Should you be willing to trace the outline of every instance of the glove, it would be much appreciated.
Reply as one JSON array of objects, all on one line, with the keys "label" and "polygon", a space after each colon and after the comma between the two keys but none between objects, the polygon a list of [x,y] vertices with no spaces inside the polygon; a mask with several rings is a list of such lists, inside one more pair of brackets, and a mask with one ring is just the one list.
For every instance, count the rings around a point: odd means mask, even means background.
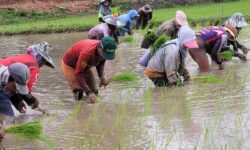
[{"label": "glove", "polygon": [[104,79],[106,78],[101,78],[100,81],[99,87],[102,87],[103,86],[105,87],[110,83]]}]

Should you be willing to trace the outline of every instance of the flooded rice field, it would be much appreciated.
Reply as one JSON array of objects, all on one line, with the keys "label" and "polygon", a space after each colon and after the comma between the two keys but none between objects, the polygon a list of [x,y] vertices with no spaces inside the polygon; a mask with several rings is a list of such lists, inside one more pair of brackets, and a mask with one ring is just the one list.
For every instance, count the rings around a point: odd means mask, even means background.
[{"label": "flooded rice field", "polygon": [[[30,109],[26,115],[21,115],[17,112],[14,122],[25,122],[35,120],[41,120],[44,128],[43,131],[44,140],[36,141],[13,135],[7,135],[1,143],[2,148],[9,149],[66,149],[70,150],[83,149],[103,149],[107,150],[118,149],[154,149],[159,150],[172,149],[181,149],[185,150],[196,149],[200,150],[203,149],[249,149],[250,145],[250,62],[243,63],[235,57],[232,61],[226,63],[225,70],[221,71],[217,70],[217,65],[213,65],[211,73],[223,79],[223,83],[201,83],[193,81],[183,87],[169,88],[155,88],[149,79],[144,75],[143,67],[139,66],[137,62],[139,57],[143,54],[144,49],[139,49],[140,41],[142,37],[138,34],[135,34],[137,41],[129,44],[121,43],[117,51],[115,60],[106,62],[105,77],[110,78],[113,74],[131,71],[136,73],[140,78],[138,82],[122,84],[113,82],[105,88],[99,89],[100,95],[96,104],[89,104],[83,101],[74,101],[72,94],[60,69],[60,64],[62,56],[69,47],[77,41],[86,38],[86,33],[67,33],[63,34],[28,35],[6,36],[0,37],[1,57],[24,53],[28,46],[41,41],[48,41],[54,48],[51,55],[57,67],[55,70],[51,69],[47,67],[43,67],[33,92],[41,100],[41,106],[49,111],[49,115],[43,115]],[[250,48],[250,29],[241,31],[239,41]],[[198,71],[197,66],[189,56],[187,62],[188,69],[193,77],[198,75]],[[248,59],[250,60],[250,53]]]}]

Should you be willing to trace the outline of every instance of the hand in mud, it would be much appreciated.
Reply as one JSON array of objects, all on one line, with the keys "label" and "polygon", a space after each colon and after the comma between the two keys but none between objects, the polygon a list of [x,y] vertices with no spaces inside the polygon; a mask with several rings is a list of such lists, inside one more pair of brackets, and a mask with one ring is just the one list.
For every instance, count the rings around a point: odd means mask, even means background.
[{"label": "hand in mud", "polygon": [[20,113],[26,113],[27,111],[26,106],[25,106],[21,108]]},{"label": "hand in mud", "polygon": [[108,80],[107,82],[105,78],[101,78],[100,81],[99,87],[103,87],[102,86],[106,87],[109,83]]},{"label": "hand in mud", "polygon": [[20,114],[21,113],[26,113],[27,111],[27,109],[24,102],[20,102],[19,107]]},{"label": "hand in mud", "polygon": [[222,64],[223,63],[219,64],[219,70],[223,70],[224,69],[224,65]]},{"label": "hand in mud", "polygon": [[248,51],[250,51],[250,48],[242,47],[241,49],[244,54],[247,55]]},{"label": "hand in mud", "polygon": [[88,96],[88,100],[89,99],[91,103],[95,103],[96,101],[96,96],[93,92]]},{"label": "hand in mud", "polygon": [[187,81],[188,83],[190,79],[190,75],[188,74],[186,74],[183,76],[185,84]]},{"label": "hand in mud", "polygon": [[238,55],[239,59],[245,62],[247,61],[247,59],[245,55],[240,53],[238,53]]},{"label": "hand in mud", "polygon": [[4,138],[5,134],[3,125],[0,124],[0,141]]}]

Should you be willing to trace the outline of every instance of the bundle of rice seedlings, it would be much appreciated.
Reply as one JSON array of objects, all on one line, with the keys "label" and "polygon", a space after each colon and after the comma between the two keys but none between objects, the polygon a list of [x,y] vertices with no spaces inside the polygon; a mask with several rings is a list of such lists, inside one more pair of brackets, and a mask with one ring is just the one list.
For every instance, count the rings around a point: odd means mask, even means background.
[{"label": "bundle of rice seedlings", "polygon": [[128,82],[137,81],[138,79],[137,75],[135,73],[131,72],[125,72],[127,73],[122,73],[114,75],[111,79],[111,81],[122,82]]},{"label": "bundle of rice seedlings", "polygon": [[194,80],[201,83],[220,83],[224,81],[224,80],[215,76],[208,75],[210,76],[198,76],[193,78],[193,80]]},{"label": "bundle of rice seedlings", "polygon": [[154,33],[156,32],[150,31],[149,32],[145,34],[144,38],[141,45],[143,45],[140,47],[144,48],[147,48],[151,45],[157,40],[159,36]]},{"label": "bundle of rice seedlings", "polygon": [[155,53],[166,41],[170,40],[170,37],[168,37],[163,35],[159,37],[158,38],[153,44],[151,47],[151,58]]},{"label": "bundle of rice seedlings", "polygon": [[220,53],[219,54],[221,58],[229,61],[230,60],[232,60],[233,55],[233,51],[232,50],[228,50]]},{"label": "bundle of rice seedlings", "polygon": [[5,130],[6,133],[8,133],[20,135],[30,139],[39,139],[41,138],[42,128],[43,130],[42,125],[40,122],[36,121],[35,122],[31,122],[15,125],[12,126],[6,129]]}]

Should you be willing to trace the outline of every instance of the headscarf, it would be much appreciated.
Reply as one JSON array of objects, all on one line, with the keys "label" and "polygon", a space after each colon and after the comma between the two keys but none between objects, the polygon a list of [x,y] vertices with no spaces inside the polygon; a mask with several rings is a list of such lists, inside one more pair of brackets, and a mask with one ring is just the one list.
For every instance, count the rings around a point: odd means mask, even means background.
[{"label": "headscarf", "polygon": [[237,28],[241,28],[249,26],[249,25],[245,20],[242,13],[234,13],[231,18],[230,18],[225,22],[225,26],[226,24],[230,24]]},{"label": "headscarf", "polygon": [[42,43],[32,45],[27,48],[27,54],[31,55],[36,58],[37,62],[39,65],[40,67],[40,65],[46,63],[44,64],[52,68],[55,68],[53,61],[49,56],[50,55],[48,55],[51,50],[51,48],[48,42],[40,42]]}]

